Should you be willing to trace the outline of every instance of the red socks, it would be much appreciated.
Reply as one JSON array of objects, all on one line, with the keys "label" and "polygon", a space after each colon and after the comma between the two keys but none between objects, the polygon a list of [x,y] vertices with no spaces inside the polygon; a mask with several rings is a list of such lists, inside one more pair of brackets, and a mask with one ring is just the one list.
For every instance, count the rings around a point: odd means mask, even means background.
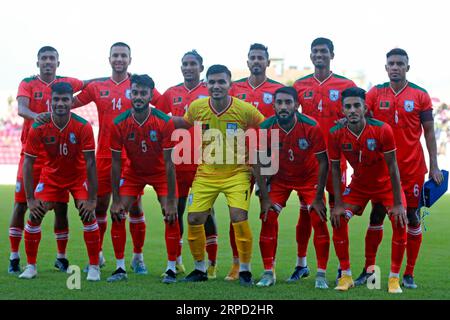
[{"label": "red socks", "polygon": [[10,227],[9,230],[9,236],[11,252],[19,252],[19,246],[22,238],[23,228],[15,227]]},{"label": "red socks", "polygon": [[317,262],[317,268],[319,269],[326,270],[329,257],[330,238],[326,222],[321,220],[318,214],[312,209],[309,215],[310,215],[311,224],[314,229],[314,237],[313,239],[316,252]]},{"label": "red socks", "polygon": [[370,266],[375,265],[376,261],[376,256],[378,248],[382,240],[383,236],[383,224],[370,224],[367,231],[365,239],[365,271]]},{"label": "red socks", "polygon": [[100,240],[100,233],[98,224],[95,218],[93,222],[89,222],[83,223],[84,239],[86,246],[89,258],[89,265],[98,265],[99,263]]},{"label": "red socks", "polygon": [[311,220],[310,215],[306,206],[301,205],[300,211],[299,218],[296,228],[297,253],[297,257],[306,257],[308,244],[311,235],[312,229]]},{"label": "red socks", "polygon": [[342,215],[340,218],[340,228],[333,228],[333,241],[337,257],[338,257],[341,269],[344,270],[349,270],[350,268],[349,252],[348,229],[348,223],[346,219]]},{"label": "red socks", "polygon": [[107,229],[107,212],[96,212],[96,217],[97,223],[99,227],[100,243],[100,251],[102,251],[104,235]]},{"label": "red socks", "polygon": [[24,237],[25,243],[25,249],[27,256],[27,264],[36,264],[37,255],[40,241],[41,239],[41,228],[40,224],[35,224],[29,220],[28,220],[25,227]]},{"label": "red socks", "polygon": [[276,250],[278,230],[278,215],[274,210],[270,210],[267,215],[266,221],[263,220],[263,214],[260,216],[262,223],[259,242],[262,259],[265,270],[269,270],[273,269],[273,265],[274,263]]},{"label": "red socks", "polygon": [[213,234],[206,237],[206,251],[208,256],[208,260],[214,263],[215,264],[217,257],[218,244],[217,241],[217,234]]},{"label": "red socks", "polygon": [[126,240],[126,232],[125,221],[124,219],[119,222],[115,221],[112,222],[111,232],[111,236],[115,255],[116,260],[117,259],[124,259],[124,255]]},{"label": "red socks", "polygon": [[229,236],[230,240],[230,245],[232,249],[233,259],[239,259],[238,251],[237,248],[235,238],[234,229],[232,223],[230,222]]},{"label": "red socks", "polygon": [[54,232],[57,244],[57,250],[58,254],[60,254],[65,255],[66,251],[69,234],[69,229],[67,228],[63,229],[54,229]]},{"label": "red socks", "polygon": [[146,232],[146,226],[144,214],[145,213],[141,213],[137,216],[130,215],[129,218],[129,226],[134,248],[133,251],[135,253],[142,253],[142,249],[144,244]]},{"label": "red socks", "polygon": [[407,263],[406,268],[404,274],[413,276],[413,273],[416,262],[422,241],[422,233],[421,226],[420,224],[417,226],[412,226],[408,225],[407,236],[407,243],[406,247],[407,253]]},{"label": "red socks", "polygon": [[178,251],[180,239],[180,232],[178,220],[177,218],[172,224],[169,224],[166,220],[165,223],[165,237],[167,253],[168,257],[168,261],[176,261],[178,256]]}]

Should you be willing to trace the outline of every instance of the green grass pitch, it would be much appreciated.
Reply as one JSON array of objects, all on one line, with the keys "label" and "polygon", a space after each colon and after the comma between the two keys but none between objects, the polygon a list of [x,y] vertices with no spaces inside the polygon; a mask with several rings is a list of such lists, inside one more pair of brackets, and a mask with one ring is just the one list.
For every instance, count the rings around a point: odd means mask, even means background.
[{"label": "green grass pitch", "polygon": [[[297,197],[292,194],[287,207],[280,216],[279,244],[276,271],[278,284],[269,288],[241,288],[237,282],[227,282],[223,280],[229,269],[231,262],[231,253],[228,236],[229,217],[224,197],[220,195],[215,205],[216,216],[219,230],[218,279],[195,284],[179,283],[168,285],[162,284],[160,276],[166,265],[166,258],[162,217],[153,190],[147,188],[143,199],[147,225],[147,235],[144,250],[144,257],[150,273],[146,276],[138,276],[130,272],[129,265],[132,253],[131,236],[127,234],[126,261],[130,279],[126,282],[107,283],[106,279],[114,269],[115,264],[110,235],[110,221],[105,235],[104,252],[108,263],[102,270],[102,282],[89,283],[82,273],[81,290],[69,290],[66,285],[68,275],[59,272],[53,267],[56,251],[56,244],[53,232],[53,213],[49,213],[44,220],[41,245],[38,257],[38,277],[33,280],[22,280],[7,273],[9,254],[8,228],[13,202],[13,186],[0,186],[0,299],[128,299],[201,300],[206,299],[261,300],[339,299],[450,299],[450,284],[448,277],[450,258],[450,209],[450,196],[446,195],[432,209],[425,221],[428,231],[424,232],[422,247],[415,272],[415,279],[419,286],[418,290],[405,290],[401,295],[388,295],[387,284],[390,260],[391,225],[386,218],[385,224],[384,239],[379,249],[377,263],[381,267],[381,290],[370,290],[366,287],[351,289],[348,293],[337,292],[333,290],[337,264],[334,248],[331,243],[327,277],[331,288],[327,290],[314,289],[314,276],[316,267],[315,252],[311,239],[308,252],[308,263],[313,275],[297,284],[288,284],[284,281],[293,271],[296,259],[295,227],[298,217],[299,206]],[[364,239],[368,221],[368,209],[362,217],[353,217],[350,223],[350,250],[352,269],[355,279],[361,271],[364,263]],[[82,236],[82,226],[71,201],[70,206],[70,236],[68,246],[68,257],[71,264],[83,268],[87,261],[87,255]],[[252,270],[257,281],[263,271],[258,241],[260,228],[259,213],[259,205],[253,197],[249,214],[253,235],[253,247]],[[188,272],[192,270],[193,265],[185,233],[184,238],[183,259]],[[20,249],[22,268],[26,262],[23,240]]]}]

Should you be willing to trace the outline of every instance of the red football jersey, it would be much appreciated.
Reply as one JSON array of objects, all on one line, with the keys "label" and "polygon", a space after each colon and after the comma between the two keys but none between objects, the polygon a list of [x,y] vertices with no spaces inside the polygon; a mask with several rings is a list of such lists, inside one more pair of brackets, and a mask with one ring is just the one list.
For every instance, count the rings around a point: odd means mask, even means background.
[{"label": "red football jersey", "polygon": [[[164,112],[173,116],[184,116],[191,102],[197,99],[208,97],[209,93],[205,82],[200,82],[196,87],[190,90],[182,83],[167,89],[157,103],[156,107]],[[188,171],[196,171],[197,165],[193,163],[191,164],[184,164],[176,165],[177,172]],[[189,130],[191,137],[191,155],[190,159],[194,159],[194,129],[192,126]],[[174,154],[183,156],[182,150],[178,151],[177,149],[178,145],[175,148]]]},{"label": "red football jersey", "polygon": [[130,109],[126,111],[117,117],[114,121],[110,138],[110,147],[112,151],[119,152],[124,148],[128,158],[122,171],[125,177],[129,175],[150,179],[154,176],[158,176],[162,173],[165,173],[165,167],[163,154],[163,150],[172,148],[176,145],[171,139],[171,135],[174,129],[174,124],[166,114],[155,108],[150,108],[150,112],[148,118],[141,125],[136,121]]},{"label": "red football jersey", "polygon": [[[35,113],[50,112],[51,110],[51,87],[54,83],[61,82],[67,82],[72,85],[74,92],[80,91],[83,87],[83,81],[74,78],[58,76],[51,82],[49,83],[44,82],[38,75],[21,80],[19,87],[17,97],[26,97],[30,99],[29,105],[29,109]],[[27,136],[30,129],[34,121],[29,119],[24,119],[24,121],[21,136],[21,141],[23,146],[26,144]]]},{"label": "red football jersey", "polygon": [[[274,116],[266,120],[260,125],[260,129],[267,129],[267,142],[259,146],[259,150],[263,151],[267,148],[271,149],[272,157],[272,166],[274,161],[279,161],[279,169],[276,176],[286,180],[301,182],[315,180],[317,183],[318,175],[318,161],[315,155],[327,151],[324,136],[317,121],[307,116],[297,112],[295,116],[296,122],[293,128],[288,132],[281,128],[277,121],[277,118]],[[279,142],[277,146],[279,154],[278,159],[274,159],[274,151],[272,147],[272,138],[274,130],[278,130]]]},{"label": "red football jersey", "polygon": [[378,190],[384,187],[385,183],[390,183],[390,177],[384,157],[384,153],[392,152],[396,149],[393,132],[389,125],[375,119],[367,119],[366,126],[358,137],[345,126],[338,124],[330,130],[328,147],[330,160],[333,161],[340,160],[343,155],[353,168],[354,172],[352,176],[352,184],[358,184],[368,190]]},{"label": "red football jersey", "polygon": [[391,87],[389,82],[374,87],[366,94],[366,102],[369,109],[375,118],[387,123],[392,127],[395,137],[398,150],[398,165],[402,177],[413,175],[418,175],[425,174],[427,171],[424,155],[420,139],[422,132],[421,117],[421,113],[432,110],[432,103],[429,95],[424,89],[410,82],[399,92],[395,94]]},{"label": "red football jersey", "polygon": [[264,116],[266,118],[273,116],[275,114],[274,107],[274,94],[277,89],[284,86],[283,84],[267,78],[266,81],[257,87],[253,87],[249,82],[248,77],[233,82],[229,94],[249,103],[255,106]]},{"label": "red football jersey", "polygon": [[[96,158],[111,158],[110,141],[111,129],[115,118],[123,112],[132,108],[132,104],[130,99],[131,89],[130,77],[128,77],[120,83],[115,82],[112,78],[105,78],[100,80],[94,81],[87,85],[77,97],[77,98],[82,105],[85,105],[91,102],[95,103],[97,107],[99,120],[99,127],[97,151]],[[151,103],[155,104],[161,95],[155,88],[153,91],[153,98]]]},{"label": "red football jersey", "polygon": [[336,124],[336,120],[344,117],[342,112],[341,93],[345,89],[356,86],[354,82],[342,76],[332,73],[331,72],[330,76],[321,82],[312,74],[296,80],[293,86],[298,93],[298,98],[303,113],[312,117],[318,121],[326,139],[327,139],[329,130]]},{"label": "red football jersey", "polygon": [[53,120],[46,124],[41,125],[35,122],[30,130],[25,149],[25,154],[35,157],[40,156],[41,151],[44,151],[46,161],[41,174],[41,182],[60,186],[62,188],[73,183],[73,182],[81,177],[86,177],[86,167],[83,152],[91,151],[95,151],[95,142],[92,128],[89,122],[75,114],[71,113],[70,119],[66,126],[60,129],[54,124]]}]

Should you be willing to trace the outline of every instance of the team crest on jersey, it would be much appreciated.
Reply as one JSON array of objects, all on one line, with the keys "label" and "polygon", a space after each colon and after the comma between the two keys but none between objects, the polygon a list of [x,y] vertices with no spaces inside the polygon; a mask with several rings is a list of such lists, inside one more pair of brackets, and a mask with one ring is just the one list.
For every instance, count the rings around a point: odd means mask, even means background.
[{"label": "team crest on jersey", "polygon": [[385,110],[390,108],[390,102],[388,101],[380,101],[379,109],[381,110]]},{"label": "team crest on jersey", "polygon": [[150,139],[153,143],[154,142],[158,141],[157,134],[155,130],[150,130]]},{"label": "team crest on jersey", "polygon": [[121,178],[119,183],[119,187],[122,187],[123,183],[124,185],[125,180],[122,178]]},{"label": "team crest on jersey", "polygon": [[271,104],[273,101],[273,95],[270,93],[264,92],[263,95],[263,100],[265,104]]},{"label": "team crest on jersey", "polygon": [[75,134],[71,132],[69,135],[69,140],[72,144],[76,144],[77,142]]},{"label": "team crest on jersey", "polygon": [[298,141],[299,148],[302,150],[304,150],[308,149],[309,145],[308,141],[304,138],[300,138]]},{"label": "team crest on jersey", "polygon": [[125,93],[125,95],[127,99],[131,99],[131,89],[127,89]]},{"label": "team crest on jersey", "polygon": [[344,143],[343,145],[342,143],[342,147],[343,151],[352,151],[352,144],[350,143]]},{"label": "team crest on jersey", "polygon": [[56,137],[52,136],[47,136],[43,138],[43,143],[46,144],[55,144],[56,142]]},{"label": "team crest on jersey", "polygon": [[35,192],[38,193],[43,191],[44,189],[44,183],[40,182],[36,187]]},{"label": "team crest on jersey", "polygon": [[182,97],[181,96],[173,98],[173,105],[177,105],[182,103]]},{"label": "team crest on jersey", "polygon": [[226,130],[227,134],[234,134],[238,128],[238,127],[237,123],[227,123],[226,126]]},{"label": "team crest on jersey", "polygon": [[367,147],[370,151],[374,151],[375,150],[377,145],[376,144],[376,140],[374,139],[367,139]]},{"label": "team crest on jersey", "polygon": [[331,101],[337,101],[339,98],[339,91],[337,90],[332,89],[330,90],[329,91],[329,97]]},{"label": "team crest on jersey", "polygon": [[350,188],[345,188],[344,192],[343,193],[344,196],[350,194],[351,190]]},{"label": "team crest on jersey", "polygon": [[110,93],[109,90],[100,90],[100,96],[101,98],[106,97],[108,97]]},{"label": "team crest on jersey", "polygon": [[21,191],[21,182],[19,181],[16,182],[15,192],[17,193]]},{"label": "team crest on jersey", "polygon": [[412,100],[405,100],[404,103],[404,108],[406,112],[412,112],[414,109],[414,101]]},{"label": "team crest on jersey", "polygon": [[303,95],[303,98],[306,99],[312,99],[313,97],[313,91],[311,90],[307,90],[309,91],[305,91]]},{"label": "team crest on jersey", "polygon": [[39,100],[43,98],[43,93],[41,92],[34,92],[34,99]]}]

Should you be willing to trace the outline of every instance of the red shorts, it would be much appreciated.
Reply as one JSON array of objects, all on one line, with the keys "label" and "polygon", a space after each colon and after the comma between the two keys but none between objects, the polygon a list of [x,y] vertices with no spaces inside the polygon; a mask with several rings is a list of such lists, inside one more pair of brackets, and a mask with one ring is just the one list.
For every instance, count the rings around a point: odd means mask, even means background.
[{"label": "red shorts", "polygon": [[[331,165],[330,163],[330,168],[328,174],[326,185],[326,191],[331,194],[334,194],[333,183],[332,178],[332,174]],[[342,165],[342,161],[341,164],[341,190],[345,190],[347,180],[346,177],[346,165],[344,166]]]},{"label": "red shorts", "polygon": [[[391,184],[390,182],[385,184],[384,187],[376,189],[365,186],[367,185],[356,184],[352,182],[345,190],[343,194],[343,202],[346,204],[350,204],[361,208],[359,212],[352,212],[357,215],[362,215],[367,204],[370,200],[374,203],[380,203],[387,208],[392,207],[394,203],[394,199]],[[406,208],[406,199],[403,190],[401,195],[402,199],[402,203]]]},{"label": "red shorts", "polygon": [[[97,172],[98,188],[97,195],[100,197],[111,193],[112,191],[111,175],[112,159],[110,158],[97,158],[96,161]],[[122,163],[122,168],[124,164],[125,163]]]},{"label": "red shorts", "polygon": [[48,182],[39,182],[35,190],[35,196],[36,198],[46,202],[60,202],[65,203],[69,202],[69,192],[75,200],[87,200],[88,196],[87,183],[84,178],[76,181],[68,185],[62,187]]},{"label": "red shorts", "polygon": [[[22,172],[24,159],[24,155],[22,154],[21,153],[20,161],[18,167],[18,169],[16,181],[15,196],[15,203],[26,203],[26,197],[24,185],[23,180],[23,174]],[[39,158],[35,160],[33,167],[33,181],[34,183],[33,188],[37,188],[36,187],[40,179],[41,171],[43,167],[43,161],[38,161]]]},{"label": "red shorts", "polygon": [[286,206],[286,203],[292,191],[296,191],[300,201],[303,205],[310,206],[314,200],[316,196],[317,190],[317,178],[304,182],[298,182],[281,179],[275,177],[270,180],[270,187],[269,194],[270,198],[275,205],[280,208],[280,210]]},{"label": "red shorts", "polygon": [[158,197],[167,196],[168,192],[167,179],[165,174],[161,174],[161,175],[149,178],[128,175],[122,178],[120,182],[120,188],[119,192],[121,196],[133,196],[137,197],[143,194],[143,191],[146,185],[151,185],[154,189]]},{"label": "red shorts", "polygon": [[424,183],[425,177],[424,175],[413,175],[415,176],[410,176],[402,178],[401,179],[402,188],[404,192],[406,197],[407,207],[413,208],[417,208],[419,203],[420,196],[422,189]]},{"label": "red shorts", "polygon": [[178,197],[183,198],[188,197],[190,188],[191,188],[193,181],[195,177],[196,171],[177,171],[176,175],[177,179]]}]

